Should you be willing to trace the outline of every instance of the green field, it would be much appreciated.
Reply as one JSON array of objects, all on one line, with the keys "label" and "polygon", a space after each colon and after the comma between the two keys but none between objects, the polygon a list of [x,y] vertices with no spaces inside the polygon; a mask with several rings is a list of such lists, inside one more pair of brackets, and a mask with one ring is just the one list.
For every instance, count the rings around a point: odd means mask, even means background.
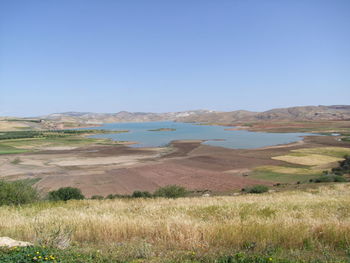
[{"label": "green field", "polygon": [[350,154],[350,148],[340,147],[320,147],[316,148],[304,148],[291,151],[289,154],[285,155],[272,157],[272,159],[278,160],[286,162],[286,165],[274,166],[261,166],[254,169],[250,176],[252,178],[275,182],[284,183],[308,182],[311,179],[319,177],[322,173],[322,171],[327,170],[335,166],[335,163],[344,159],[344,156]]},{"label": "green field", "polygon": [[[255,169],[249,177],[251,178],[269,181],[283,183],[290,183],[303,182],[301,183],[307,182],[311,179],[317,178],[321,175],[321,171],[315,171],[303,169],[300,170],[303,171],[305,170],[305,173],[299,172],[301,173],[292,173],[287,171],[283,172],[279,171],[281,170],[273,167],[260,167]],[[277,167],[280,168],[282,167]]]},{"label": "green field", "polygon": [[5,143],[6,144],[0,144],[0,154],[15,154],[27,152],[29,150],[24,149],[20,149],[9,145]]},{"label": "green field", "polygon": [[[13,154],[39,150],[50,147],[78,147],[95,144],[113,144],[118,143],[107,139],[99,139],[89,138],[85,135],[89,135],[93,134],[91,130],[89,133],[82,132],[77,134],[75,133],[64,133],[66,134],[52,132],[48,133],[40,133],[39,135],[35,134],[29,133],[28,138],[4,139],[5,135],[1,132],[0,135],[4,136],[0,140],[0,154]],[[16,135],[7,135],[5,136],[16,136]],[[16,132],[17,136],[19,134],[20,133]],[[118,131],[121,132],[127,132],[125,131]],[[20,136],[24,136],[22,133]]]}]

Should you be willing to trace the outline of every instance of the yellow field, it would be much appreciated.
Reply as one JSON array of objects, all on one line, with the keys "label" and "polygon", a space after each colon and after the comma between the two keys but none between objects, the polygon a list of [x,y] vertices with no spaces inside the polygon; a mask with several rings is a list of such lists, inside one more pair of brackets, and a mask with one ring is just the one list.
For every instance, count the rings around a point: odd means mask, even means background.
[{"label": "yellow field", "polygon": [[206,253],[211,250],[240,249],[247,244],[253,244],[258,249],[274,246],[286,249],[302,249],[306,244],[315,248],[335,249],[350,240],[350,184],[346,183],[312,190],[271,193],[260,195],[247,195],[227,197],[203,197],[175,199],[133,199],[71,201],[66,203],[42,203],[18,207],[0,207],[0,236],[8,236],[12,238],[34,242],[40,239],[48,244],[55,242],[67,243],[70,238],[78,245],[91,244],[103,246],[140,242],[151,249],[158,250],[162,249],[165,254],[172,250],[184,250]]},{"label": "yellow field", "polygon": [[334,157],[316,154],[307,154],[299,156],[289,155],[288,155],[272,157],[272,159],[283,161],[290,163],[304,165],[313,166],[324,165],[339,161],[343,159],[343,158]]},{"label": "yellow field", "polygon": [[318,173],[322,174],[322,170],[318,169],[306,168],[290,167],[278,166],[267,165],[265,166],[261,166],[256,168],[255,171],[264,171],[268,172],[270,171],[276,173],[288,174],[303,175],[308,175]]},{"label": "yellow field", "polygon": [[22,122],[14,122],[3,120],[0,119],[0,131],[9,131],[21,129],[26,128],[30,128],[30,126]]},{"label": "yellow field", "polygon": [[283,161],[290,163],[302,165],[313,166],[326,166],[343,159],[344,155],[350,154],[350,148],[336,147],[322,147],[318,148],[305,148],[301,149],[293,150],[287,155],[279,156],[272,157],[272,159]]},{"label": "yellow field", "polygon": [[313,154],[318,154],[336,157],[343,158],[345,154],[350,154],[350,148],[340,147],[319,147],[317,148],[306,148],[294,150],[292,152],[298,153]]}]

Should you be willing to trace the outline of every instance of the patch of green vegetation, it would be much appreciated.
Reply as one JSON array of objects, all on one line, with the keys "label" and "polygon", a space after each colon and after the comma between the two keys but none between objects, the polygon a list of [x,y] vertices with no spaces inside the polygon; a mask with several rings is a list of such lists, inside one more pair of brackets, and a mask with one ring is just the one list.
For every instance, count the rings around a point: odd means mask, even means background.
[{"label": "patch of green vegetation", "polygon": [[242,189],[243,192],[257,194],[264,193],[269,191],[269,187],[268,187],[264,185],[256,185],[254,186]]},{"label": "patch of green vegetation", "polygon": [[251,178],[269,181],[273,182],[288,183],[302,182],[306,182],[319,176],[320,174],[316,172],[313,174],[308,173],[306,174],[288,174],[275,172],[268,170],[255,170],[249,177]]},{"label": "patch of green vegetation", "polygon": [[27,152],[29,150],[23,149],[18,149],[12,146],[1,144],[0,145],[0,155],[3,154],[15,154]]},{"label": "patch of green vegetation", "polygon": [[85,198],[80,189],[71,187],[62,187],[57,190],[49,192],[48,197],[50,201],[61,201],[76,200],[80,200],[85,199]]},{"label": "patch of green vegetation", "polygon": [[334,157],[343,158],[345,155],[350,154],[350,148],[342,147],[319,147],[315,148],[305,148],[294,150],[290,153],[290,155],[295,156],[306,156],[309,154],[313,154],[324,155]]},{"label": "patch of green vegetation", "polygon": [[188,191],[183,187],[175,185],[167,185],[169,186],[162,187],[158,189],[154,192],[154,196],[157,197],[175,198],[184,197],[188,195]]},{"label": "patch of green vegetation", "polygon": [[32,186],[41,180],[43,178],[28,178],[24,179],[21,179],[13,181],[11,182],[19,182],[24,184],[28,186]]},{"label": "patch of green vegetation", "polygon": [[57,130],[52,131],[26,131],[4,132],[0,132],[0,154],[13,154],[26,152],[30,151],[37,150],[43,147],[54,147],[65,146],[76,147],[83,146],[91,144],[113,144],[117,143],[108,139],[90,138],[86,137],[86,135],[90,135],[98,133],[112,133],[129,132],[127,131],[118,131],[96,130]]},{"label": "patch of green vegetation", "polygon": [[346,155],[345,157],[344,155],[344,160],[340,161],[339,162],[339,166],[334,168],[333,167],[331,171],[336,175],[339,175],[350,174],[350,155]]},{"label": "patch of green vegetation", "polygon": [[70,129],[66,130],[48,130],[38,131],[34,130],[18,131],[11,131],[1,132],[0,135],[0,140],[16,139],[31,138],[52,138],[63,137],[73,135],[99,134],[102,133],[114,133],[129,132],[127,131],[113,131],[94,129],[85,129],[79,130],[73,129]]},{"label": "patch of green vegetation", "polygon": [[28,247],[0,248],[0,263],[31,263],[35,262],[64,263],[104,263],[113,262],[117,263],[128,262],[126,261],[120,261],[116,259],[111,259],[111,253],[100,253],[100,250],[81,251],[75,248],[63,249],[65,250],[60,249],[42,246],[30,246]]},{"label": "patch of green vegetation", "polygon": [[320,183],[337,182],[347,182],[346,178],[342,177],[344,176],[327,175],[323,175],[323,176],[318,177],[314,179],[311,179],[310,182]]},{"label": "patch of green vegetation", "polygon": [[39,119],[5,119],[5,121],[14,122],[28,122],[39,123],[42,121]]},{"label": "patch of green vegetation", "polygon": [[32,187],[25,182],[21,181],[12,181],[10,182],[1,180],[0,183],[0,206],[3,205],[18,205],[30,203],[37,201],[39,198],[38,193],[35,188]]},{"label": "patch of green vegetation", "polygon": [[131,196],[131,197],[136,198],[151,198],[152,196],[152,194],[150,192],[146,191],[134,191],[132,195]]},{"label": "patch of green vegetation", "polygon": [[[105,199],[127,198],[158,198],[156,197],[172,198],[187,197],[190,193],[191,192],[181,186],[175,185],[169,185],[167,186],[161,187],[157,189],[154,193],[151,193],[147,191],[134,191],[131,195],[125,194],[124,195],[120,194],[110,194],[105,197]],[[92,196],[95,197],[90,199],[101,199],[101,196]]]},{"label": "patch of green vegetation", "polygon": [[21,159],[17,157],[18,158],[16,158],[10,162],[13,164],[15,164],[15,165],[20,163],[21,161]]},{"label": "patch of green vegetation", "polygon": [[50,247],[40,246],[16,247],[12,248],[0,247],[0,262],[5,263],[29,263],[38,262],[61,263],[144,263],[148,262],[171,263],[208,263],[212,262],[219,263],[327,263],[345,263],[349,261],[345,257],[337,256],[333,256],[325,251],[319,255],[310,258],[306,256],[304,260],[302,255],[308,253],[305,251],[298,251],[297,256],[279,255],[283,253],[273,250],[262,253],[254,253],[250,251],[254,249],[254,242],[245,245],[241,252],[229,252],[225,255],[211,255],[199,253],[192,251],[180,251],[174,254],[170,257],[163,257],[150,256],[147,247],[139,248],[136,252],[134,248],[123,245],[121,248],[100,250],[91,248],[89,249],[83,249],[75,247],[71,247],[64,250]]}]

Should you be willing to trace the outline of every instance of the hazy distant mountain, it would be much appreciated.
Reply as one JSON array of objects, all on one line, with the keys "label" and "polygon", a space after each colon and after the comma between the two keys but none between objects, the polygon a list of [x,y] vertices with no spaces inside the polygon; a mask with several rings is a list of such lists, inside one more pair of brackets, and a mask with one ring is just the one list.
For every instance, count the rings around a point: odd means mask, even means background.
[{"label": "hazy distant mountain", "polygon": [[155,113],[133,112],[122,111],[117,113],[102,113],[80,112],[72,112],[58,113],[52,114],[45,116],[41,116],[42,119],[55,121],[60,122],[75,122],[89,124],[107,123],[116,122],[141,122],[160,121],[164,121],[168,120],[175,121],[180,118],[184,118],[192,116],[199,116],[212,113],[214,111],[204,110],[195,110],[193,111],[174,112],[164,113]]},{"label": "hazy distant mountain", "polygon": [[181,112],[155,113],[133,112],[122,111],[117,113],[102,113],[80,112],[73,112],[57,113],[40,117],[44,119],[58,122],[67,123],[92,124],[118,122],[137,122],[160,121],[201,122],[231,123],[238,122],[261,121],[306,121],[329,120],[350,120],[350,105],[335,105],[331,106],[308,106],[284,108],[274,109],[263,112],[255,112],[240,110],[228,112],[224,112],[204,110],[185,111]]}]

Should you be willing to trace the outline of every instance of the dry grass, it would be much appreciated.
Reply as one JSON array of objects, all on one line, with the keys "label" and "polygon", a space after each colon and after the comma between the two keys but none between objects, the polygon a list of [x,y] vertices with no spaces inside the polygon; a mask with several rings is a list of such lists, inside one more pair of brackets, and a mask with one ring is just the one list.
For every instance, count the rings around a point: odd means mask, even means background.
[{"label": "dry grass", "polygon": [[345,155],[350,154],[350,148],[340,147],[319,147],[315,148],[306,148],[294,150],[292,152],[302,153],[309,154],[318,154],[336,157],[343,158],[344,156]]},{"label": "dry grass", "polygon": [[0,131],[4,131],[15,130],[26,128],[30,128],[30,126],[23,122],[15,122],[7,121],[3,119],[0,119]]},{"label": "dry grass", "polygon": [[158,248],[208,251],[212,249],[239,249],[248,244],[255,243],[258,249],[273,246],[289,249],[298,249],[308,247],[333,249],[350,247],[350,184],[339,184],[334,186],[322,187],[316,190],[284,192],[259,195],[247,195],[232,197],[212,197],[173,199],[156,199],[110,200],[100,201],[96,200],[74,201],[66,203],[42,203],[21,207],[0,207],[0,235],[28,241],[43,240],[52,238],[60,240],[59,233],[62,229],[63,239],[67,239],[66,233],[71,233],[71,240],[80,244],[109,245],[117,242],[122,244],[139,240]]},{"label": "dry grass", "polygon": [[313,166],[326,166],[343,159],[344,155],[350,154],[350,148],[340,147],[320,147],[316,148],[304,148],[291,151],[288,155],[278,156],[272,157],[272,159],[279,160],[295,164]]},{"label": "dry grass", "polygon": [[258,171],[270,171],[276,173],[288,174],[303,175],[311,175],[317,173],[322,173],[322,169],[308,168],[291,167],[279,166],[267,165],[265,166],[261,166],[256,168],[255,170]]},{"label": "dry grass", "polygon": [[283,161],[290,163],[303,165],[312,166],[325,165],[342,160],[344,158],[333,157],[324,155],[316,154],[303,154],[295,155],[289,154],[291,155],[288,155],[272,157],[272,159]]}]

